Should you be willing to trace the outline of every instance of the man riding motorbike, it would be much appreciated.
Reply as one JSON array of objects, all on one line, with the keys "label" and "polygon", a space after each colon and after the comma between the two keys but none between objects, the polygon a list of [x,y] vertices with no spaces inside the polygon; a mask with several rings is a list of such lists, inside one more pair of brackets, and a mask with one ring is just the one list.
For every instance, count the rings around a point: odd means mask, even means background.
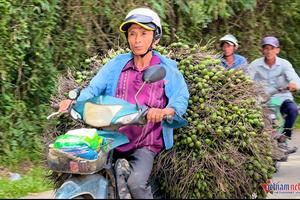
[{"label": "man riding motorbike", "polygon": [[153,198],[150,187],[147,184],[153,165],[155,156],[164,148],[168,149],[173,146],[173,129],[161,126],[161,122],[166,115],[173,116],[176,112],[180,117],[185,113],[188,105],[189,94],[186,83],[181,73],[177,68],[176,62],[165,57],[153,50],[158,43],[162,35],[162,28],[159,16],[152,10],[148,8],[136,8],[128,13],[124,21],[120,27],[120,31],[125,34],[131,53],[123,54],[117,56],[110,61],[102,68],[81,93],[76,101],[83,101],[92,97],[102,95],[107,95],[114,96],[135,104],[136,101],[134,97],[143,83],[142,78],[142,72],[151,66],[157,64],[163,65],[166,70],[166,75],[165,79],[157,82],[145,85],[143,89],[137,96],[138,103],[146,106],[150,108],[147,117],[148,123],[143,127],[130,125],[120,128],[119,131],[127,136],[130,142],[115,149],[114,156],[116,160],[115,167],[117,181],[119,187],[123,187],[119,191],[123,192],[125,198],[129,188],[132,198]]},{"label": "man riding motorbike", "polygon": [[[298,115],[298,109],[296,104],[293,98],[292,91],[300,90],[300,78],[296,73],[290,62],[277,56],[280,51],[278,38],[271,36],[269,36],[262,39],[261,44],[264,57],[259,58],[250,63],[249,72],[250,70],[250,77],[254,80],[259,82],[263,84],[266,92],[268,94],[273,98],[277,98],[281,100],[280,112],[286,115],[285,119],[284,128],[282,135],[278,138],[278,146],[284,149],[286,149],[288,153],[292,153],[296,151],[297,148],[288,148],[286,138],[291,139],[292,133],[292,129]],[[283,89],[283,91],[279,92],[278,91]]]}]

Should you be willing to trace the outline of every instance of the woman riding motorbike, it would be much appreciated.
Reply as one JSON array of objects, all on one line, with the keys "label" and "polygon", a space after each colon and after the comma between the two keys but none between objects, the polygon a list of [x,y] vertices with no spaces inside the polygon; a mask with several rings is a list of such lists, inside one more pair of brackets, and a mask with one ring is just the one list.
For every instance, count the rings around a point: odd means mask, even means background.
[{"label": "woman riding motorbike", "polygon": [[131,52],[126,54],[122,54],[115,57],[104,66],[91,81],[87,87],[82,92],[76,101],[83,101],[92,97],[102,95],[108,95],[117,97],[125,100],[131,103],[136,103],[135,96],[142,83],[142,72],[153,65],[158,64],[163,65],[166,70],[166,75],[165,79],[151,84],[147,84],[137,96],[137,100],[139,104],[144,105],[150,108],[147,117],[148,122],[144,127],[130,125],[120,128],[119,132],[123,133],[128,137],[130,142],[117,148],[114,154],[116,160],[115,167],[117,181],[124,184],[121,190],[125,193],[129,190],[133,198],[153,198],[150,187],[147,184],[153,165],[155,156],[164,148],[168,149],[173,146],[173,129],[161,126],[161,122],[165,115],[173,116],[176,112],[180,117],[184,114],[187,108],[189,95],[186,83],[181,73],[177,68],[176,62],[165,57],[153,50],[158,43],[162,35],[162,28],[159,16],[152,10],[148,8],[136,8],[128,13],[124,21],[120,27],[120,31],[125,34]]}]

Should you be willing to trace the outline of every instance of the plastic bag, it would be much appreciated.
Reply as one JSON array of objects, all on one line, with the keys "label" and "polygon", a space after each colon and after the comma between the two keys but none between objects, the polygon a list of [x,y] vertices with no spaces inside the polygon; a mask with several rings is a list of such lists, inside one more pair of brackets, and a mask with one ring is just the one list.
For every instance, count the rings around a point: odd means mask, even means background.
[{"label": "plastic bag", "polygon": [[105,138],[101,136],[99,136],[96,129],[92,129],[82,128],[81,129],[77,129],[68,131],[66,134],[58,136],[55,141],[54,144],[54,148],[60,149],[65,148],[78,148],[86,146],[90,148],[95,150],[99,150],[101,145],[105,143]]}]

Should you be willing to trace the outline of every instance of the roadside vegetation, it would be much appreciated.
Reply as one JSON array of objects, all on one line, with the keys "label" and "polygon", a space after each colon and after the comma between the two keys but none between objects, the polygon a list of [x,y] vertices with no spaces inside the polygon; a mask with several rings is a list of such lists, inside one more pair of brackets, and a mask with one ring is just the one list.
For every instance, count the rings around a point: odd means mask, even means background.
[{"label": "roadside vegetation", "polygon": [[[13,170],[8,168],[1,167],[0,170],[0,199],[17,199],[28,195],[32,193],[36,193],[45,191],[52,190],[53,186],[51,182],[45,178],[48,172],[43,166],[30,166],[30,168],[25,171],[21,169],[17,170]],[[10,173],[17,173],[20,175],[20,179],[14,181],[10,180]]]}]

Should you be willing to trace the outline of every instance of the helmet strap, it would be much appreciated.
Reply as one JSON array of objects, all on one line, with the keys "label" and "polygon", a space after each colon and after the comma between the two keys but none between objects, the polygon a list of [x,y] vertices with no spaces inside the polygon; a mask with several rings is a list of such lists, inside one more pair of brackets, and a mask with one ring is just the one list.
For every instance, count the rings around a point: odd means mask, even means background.
[{"label": "helmet strap", "polygon": [[154,37],[149,47],[145,53],[139,56],[143,57],[142,58],[146,55],[149,54],[147,53],[153,50],[152,46],[155,40],[154,41]]},{"label": "helmet strap", "polygon": [[152,47],[149,47],[148,49],[144,54],[140,55],[142,59],[146,54],[147,56],[148,52],[152,51]]}]

